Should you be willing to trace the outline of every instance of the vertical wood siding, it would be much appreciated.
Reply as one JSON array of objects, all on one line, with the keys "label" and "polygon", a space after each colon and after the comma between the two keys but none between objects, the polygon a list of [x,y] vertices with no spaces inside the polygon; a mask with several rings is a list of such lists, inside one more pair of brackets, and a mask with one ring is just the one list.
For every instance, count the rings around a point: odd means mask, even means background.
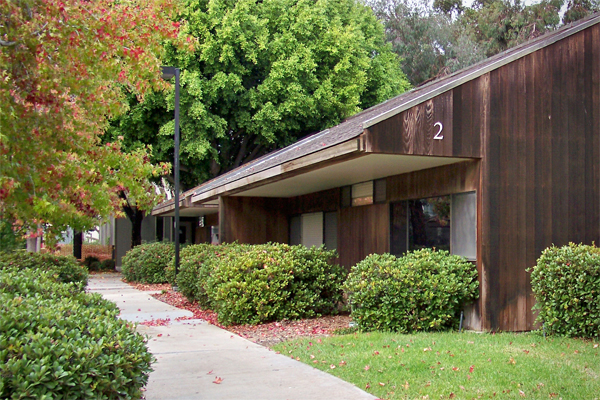
[{"label": "vertical wood siding", "polygon": [[270,241],[274,242],[289,243],[289,225],[286,210],[287,200],[278,198],[240,197],[220,197],[220,213],[219,218],[221,242],[226,243],[237,241],[241,243],[254,244],[266,243]]},{"label": "vertical wood siding", "polygon": [[572,242],[590,243],[599,239],[600,203],[598,165],[600,144],[598,80],[600,52],[599,29],[597,25],[489,73],[490,75],[489,133],[483,138],[482,155],[482,216],[480,236],[483,244],[481,250],[484,282],[482,315],[486,329],[520,331],[534,328],[533,300],[527,268],[533,266],[543,249],[553,244],[560,246]]},{"label": "vertical wood siding", "polygon": [[340,264],[348,269],[363,259],[368,255],[374,253],[384,253],[389,251],[389,204],[374,204],[374,205],[351,207],[341,209],[339,213],[338,224],[338,244]]}]

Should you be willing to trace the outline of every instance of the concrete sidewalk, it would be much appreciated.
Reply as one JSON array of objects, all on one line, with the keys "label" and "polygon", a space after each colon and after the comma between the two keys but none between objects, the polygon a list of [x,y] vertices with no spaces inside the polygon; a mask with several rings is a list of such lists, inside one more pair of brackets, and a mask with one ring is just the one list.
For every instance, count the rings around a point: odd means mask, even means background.
[{"label": "concrete sidewalk", "polygon": [[[146,393],[146,400],[191,399],[250,399],[328,400],[335,399],[362,400],[375,397],[340,379],[251,342],[236,335],[200,320],[175,321],[177,317],[192,316],[190,312],[172,307],[151,297],[148,292],[137,291],[121,281],[121,274],[90,275],[88,290],[100,293],[106,298],[116,303],[122,311],[120,317],[132,321],[139,322],[162,318],[171,318],[171,323],[166,326],[138,326],[138,331],[149,338],[148,347],[157,359],[150,376]],[[217,377],[222,379],[220,384],[213,383]]]}]

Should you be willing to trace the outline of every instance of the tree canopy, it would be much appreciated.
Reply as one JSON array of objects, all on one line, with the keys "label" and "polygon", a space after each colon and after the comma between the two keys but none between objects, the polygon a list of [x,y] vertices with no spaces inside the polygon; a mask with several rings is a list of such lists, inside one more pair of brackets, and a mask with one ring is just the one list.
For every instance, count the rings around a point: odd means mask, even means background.
[{"label": "tree canopy", "polygon": [[106,143],[99,142],[108,120],[127,109],[122,88],[140,96],[151,88],[160,88],[159,58],[163,50],[162,41],[177,38],[179,24],[172,22],[174,3],[170,0],[130,0],[124,3],[107,0],[7,0],[0,3],[0,192],[0,218],[13,221],[17,226],[33,232],[43,228],[54,235],[69,225],[76,229],[86,229],[98,224],[98,219],[119,211],[123,202],[118,193],[127,192],[142,207],[151,207],[156,196],[150,189],[148,176],[169,171],[166,165],[152,166],[143,147],[125,155],[118,137]]},{"label": "tree canopy", "polygon": [[[354,0],[185,0],[179,19],[188,21],[181,33],[197,39],[197,44],[193,53],[168,44],[165,63],[181,68],[181,146],[182,178],[185,186],[189,187],[234,168],[271,150],[288,145],[308,134],[334,125],[362,109],[376,104],[406,90],[410,86],[399,67],[399,60],[384,41],[383,28],[368,7]],[[159,92],[142,104],[131,98],[131,112],[115,121],[109,132],[112,137],[125,136],[127,143],[134,148],[146,143],[152,143],[154,161],[165,161],[171,158],[173,125],[172,117],[173,97],[172,91],[162,100]]]}]

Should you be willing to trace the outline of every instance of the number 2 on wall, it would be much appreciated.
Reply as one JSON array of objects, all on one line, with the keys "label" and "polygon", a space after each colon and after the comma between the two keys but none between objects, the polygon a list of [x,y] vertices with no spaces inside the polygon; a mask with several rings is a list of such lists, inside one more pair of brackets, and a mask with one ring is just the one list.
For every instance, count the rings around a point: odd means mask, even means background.
[{"label": "number 2 on wall", "polygon": [[443,130],[443,126],[441,122],[436,122],[434,125],[434,127],[439,127],[439,129],[436,134],[435,133],[434,139],[439,140],[441,140],[445,137],[441,134]]}]

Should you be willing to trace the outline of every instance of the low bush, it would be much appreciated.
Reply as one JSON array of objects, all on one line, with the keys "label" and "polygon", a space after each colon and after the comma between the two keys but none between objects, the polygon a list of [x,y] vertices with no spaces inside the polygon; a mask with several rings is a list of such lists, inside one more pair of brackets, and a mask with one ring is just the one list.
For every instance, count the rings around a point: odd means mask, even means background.
[{"label": "low bush", "polygon": [[167,280],[172,284],[176,284],[183,295],[192,302],[196,301],[202,306],[212,308],[213,306],[209,298],[206,293],[206,284],[208,280],[218,267],[221,259],[227,254],[242,251],[251,246],[234,243],[222,245],[200,244],[187,246],[182,249],[180,255],[180,264],[176,281],[174,277],[174,259],[169,265],[167,269]]},{"label": "low bush", "polygon": [[41,398],[80,399],[88,398],[119,399],[141,398],[142,388],[147,381],[153,356],[147,350],[144,338],[132,330],[125,321],[116,318],[119,312],[114,304],[105,300],[98,294],[88,294],[80,291],[76,284],[59,282],[55,273],[37,268],[22,268],[0,261],[0,398]]},{"label": "low bush", "polygon": [[14,267],[21,269],[31,269],[39,271],[49,271],[56,276],[58,281],[66,283],[74,283],[82,290],[86,287],[87,283],[88,275],[87,269],[79,264],[74,257],[50,254],[32,253],[25,250],[21,250],[8,253],[0,253],[0,268],[2,265]]},{"label": "low bush", "polygon": [[168,242],[155,242],[153,243],[141,244],[128,251],[122,259],[122,272],[126,280],[144,283],[163,283],[167,282],[166,272],[165,270],[174,256],[174,247],[172,243]]},{"label": "low bush", "polygon": [[341,285],[344,278],[343,270],[339,266],[330,263],[335,256],[335,252],[317,248],[308,249],[302,245],[296,246],[270,243],[265,245],[257,245],[251,246],[234,244],[214,265],[203,287],[209,301],[219,316],[219,321],[224,324],[252,324],[285,319],[295,319],[318,316],[325,313],[335,312],[342,295]]},{"label": "low bush", "polygon": [[554,246],[545,249],[538,260],[536,266],[531,269],[531,285],[537,302],[533,309],[538,311],[537,322],[544,324],[547,332],[574,337],[594,337],[599,335],[600,329],[600,249],[594,245],[570,244],[559,248]]},{"label": "low bush", "polygon": [[424,249],[408,253],[399,258],[389,254],[372,254],[353,267],[345,284],[353,320],[357,322],[361,329],[371,330],[397,331],[402,333],[426,330],[443,330],[458,325],[458,315],[465,304],[472,301],[478,297],[478,288],[477,271],[475,266],[462,257],[451,255],[446,251],[438,251],[430,249]]},{"label": "low bush", "polygon": [[91,270],[92,264],[101,262],[100,261],[100,259],[94,256],[88,256],[82,261],[82,265],[83,265],[90,270]]},{"label": "low bush", "polygon": [[114,271],[115,269],[115,261],[111,259],[107,259],[100,262],[100,270],[103,271]]}]

